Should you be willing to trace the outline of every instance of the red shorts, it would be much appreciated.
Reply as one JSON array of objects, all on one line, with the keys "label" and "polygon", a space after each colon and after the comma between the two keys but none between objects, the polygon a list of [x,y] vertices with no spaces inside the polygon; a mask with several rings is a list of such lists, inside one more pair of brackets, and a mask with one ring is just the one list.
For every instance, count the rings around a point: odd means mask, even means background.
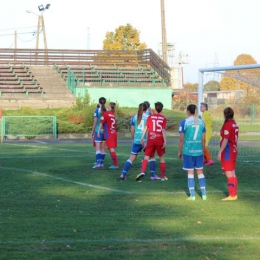
[{"label": "red shorts", "polygon": [[159,144],[155,145],[156,144],[152,145],[149,145],[145,147],[145,156],[149,156],[150,157],[155,155],[155,153],[156,151],[158,155],[161,156],[164,154],[165,154],[165,148],[162,149],[163,144]]},{"label": "red shorts", "polygon": [[224,160],[222,157],[221,161],[222,171],[232,171],[236,169],[236,158],[234,158],[230,160]]},{"label": "red shorts", "polygon": [[117,146],[117,139],[113,138],[108,139],[106,140],[106,144],[108,149],[116,148]]}]

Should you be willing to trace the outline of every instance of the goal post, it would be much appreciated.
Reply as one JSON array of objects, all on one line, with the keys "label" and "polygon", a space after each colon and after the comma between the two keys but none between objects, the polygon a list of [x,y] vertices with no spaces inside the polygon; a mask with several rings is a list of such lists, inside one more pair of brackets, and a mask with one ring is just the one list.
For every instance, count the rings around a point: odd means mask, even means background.
[{"label": "goal post", "polygon": [[[226,72],[224,71],[231,71],[231,70],[235,71],[249,69],[258,69],[260,68],[260,64],[251,64],[247,65],[242,65],[234,66],[220,67],[202,68],[199,69],[198,82],[199,86],[198,87],[198,107],[200,107],[200,103],[203,102],[203,77],[205,72],[217,72],[223,74]],[[243,81],[245,80],[240,78],[239,80]],[[260,85],[254,84],[256,86],[260,87]],[[233,76],[229,75],[227,75],[231,77]],[[246,82],[249,83],[251,82]],[[251,84],[253,83],[252,81]]]},{"label": "goal post", "polygon": [[57,139],[57,129],[56,116],[3,116],[1,124],[1,142],[3,142],[6,137],[22,137],[33,138],[39,136],[53,136],[54,139]]}]

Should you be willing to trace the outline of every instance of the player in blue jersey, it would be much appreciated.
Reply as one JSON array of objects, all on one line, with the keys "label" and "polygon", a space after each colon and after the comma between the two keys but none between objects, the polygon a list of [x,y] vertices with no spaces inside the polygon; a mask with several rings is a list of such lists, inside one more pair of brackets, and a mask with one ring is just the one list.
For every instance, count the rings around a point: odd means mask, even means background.
[{"label": "player in blue jersey", "polygon": [[203,173],[203,164],[204,156],[203,152],[205,145],[205,141],[206,131],[204,123],[201,119],[198,118],[198,111],[196,105],[192,104],[187,106],[187,112],[188,118],[181,121],[179,128],[180,138],[179,142],[178,155],[179,160],[183,157],[183,169],[187,171],[188,175],[188,186],[190,194],[189,200],[195,200],[195,189],[194,168],[196,170],[201,191],[203,200],[207,200],[206,193],[206,182],[205,177]]},{"label": "player in blue jersey", "polygon": [[[139,106],[137,115],[133,116],[131,120],[131,133],[133,140],[133,141],[130,158],[125,162],[124,167],[122,173],[120,176],[121,181],[126,179],[126,175],[132,165],[132,164],[137,157],[138,153],[140,153],[144,148],[140,141],[142,136],[142,133],[148,117],[147,112],[146,114],[147,108],[147,104],[142,102]],[[151,156],[150,161],[151,180],[156,180],[160,179],[159,177],[155,175],[155,158]]]},{"label": "player in blue jersey", "polygon": [[97,107],[94,112],[94,118],[92,130],[92,137],[94,141],[94,144],[96,148],[96,164],[92,167],[95,168],[100,168],[104,167],[105,151],[105,142],[103,134],[103,129],[100,130],[100,137],[98,137],[98,131],[100,123],[100,120],[102,116],[102,113],[106,111],[106,106],[105,108],[106,100],[104,97],[100,97],[102,98],[99,98],[99,103]]}]

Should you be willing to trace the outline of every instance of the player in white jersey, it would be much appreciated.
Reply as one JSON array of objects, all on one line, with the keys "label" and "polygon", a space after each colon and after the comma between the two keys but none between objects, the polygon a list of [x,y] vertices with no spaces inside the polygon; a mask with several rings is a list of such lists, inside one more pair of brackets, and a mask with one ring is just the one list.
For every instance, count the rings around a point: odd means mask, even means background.
[{"label": "player in white jersey", "polygon": [[190,196],[187,200],[195,200],[195,188],[194,169],[196,169],[203,200],[207,200],[206,193],[206,182],[205,177],[203,173],[203,163],[204,157],[203,152],[205,145],[205,135],[206,131],[205,126],[202,120],[198,118],[198,111],[196,105],[190,104],[187,108],[187,112],[188,118],[181,121],[179,129],[180,137],[178,153],[178,157],[180,160],[183,156],[183,169],[187,170],[188,176],[188,187],[190,192]]},{"label": "player in white jersey", "polygon": [[[140,153],[144,148],[140,141],[141,139],[143,130],[147,120],[148,116],[146,112],[147,110],[147,105],[144,103],[140,103],[139,106],[137,115],[133,116],[131,120],[131,133],[133,140],[133,141],[130,158],[125,162],[124,167],[122,173],[120,176],[121,181],[126,179],[126,175],[132,165],[132,164],[137,157],[138,153]],[[155,175],[155,160],[153,156],[151,159],[150,157],[150,164],[151,178],[152,180],[161,179]]]}]

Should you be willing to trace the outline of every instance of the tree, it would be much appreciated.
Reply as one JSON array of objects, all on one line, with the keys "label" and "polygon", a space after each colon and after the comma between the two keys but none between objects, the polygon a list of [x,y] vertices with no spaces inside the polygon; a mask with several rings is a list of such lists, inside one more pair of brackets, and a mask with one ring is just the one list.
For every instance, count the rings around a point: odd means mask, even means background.
[{"label": "tree", "polygon": [[191,83],[186,83],[188,84],[183,84],[183,89],[188,92],[198,92],[198,83],[193,83],[195,84]]},{"label": "tree", "polygon": [[[256,70],[252,69],[247,69],[249,70],[240,70],[238,75],[237,71],[226,71],[225,75],[222,76],[222,79],[220,83],[220,89],[223,90],[244,90],[247,97],[250,93],[250,91],[255,91],[258,89],[257,88],[249,84],[237,79],[227,76],[228,74],[231,75],[235,76],[242,79],[243,78],[249,78],[256,73],[257,73]],[[251,55],[247,54],[242,54],[238,56],[234,62],[234,66],[243,65],[253,64],[257,64],[257,63]]]},{"label": "tree", "polygon": [[204,91],[218,91],[220,90],[220,86],[219,82],[215,80],[212,80],[208,82],[204,85]]},{"label": "tree", "polygon": [[116,32],[107,32],[106,34],[106,38],[103,42],[103,49],[106,50],[143,50],[147,48],[147,45],[144,43],[140,43],[140,38],[139,40],[140,33],[134,28],[129,24],[125,25],[127,26],[120,26],[114,31]]}]

